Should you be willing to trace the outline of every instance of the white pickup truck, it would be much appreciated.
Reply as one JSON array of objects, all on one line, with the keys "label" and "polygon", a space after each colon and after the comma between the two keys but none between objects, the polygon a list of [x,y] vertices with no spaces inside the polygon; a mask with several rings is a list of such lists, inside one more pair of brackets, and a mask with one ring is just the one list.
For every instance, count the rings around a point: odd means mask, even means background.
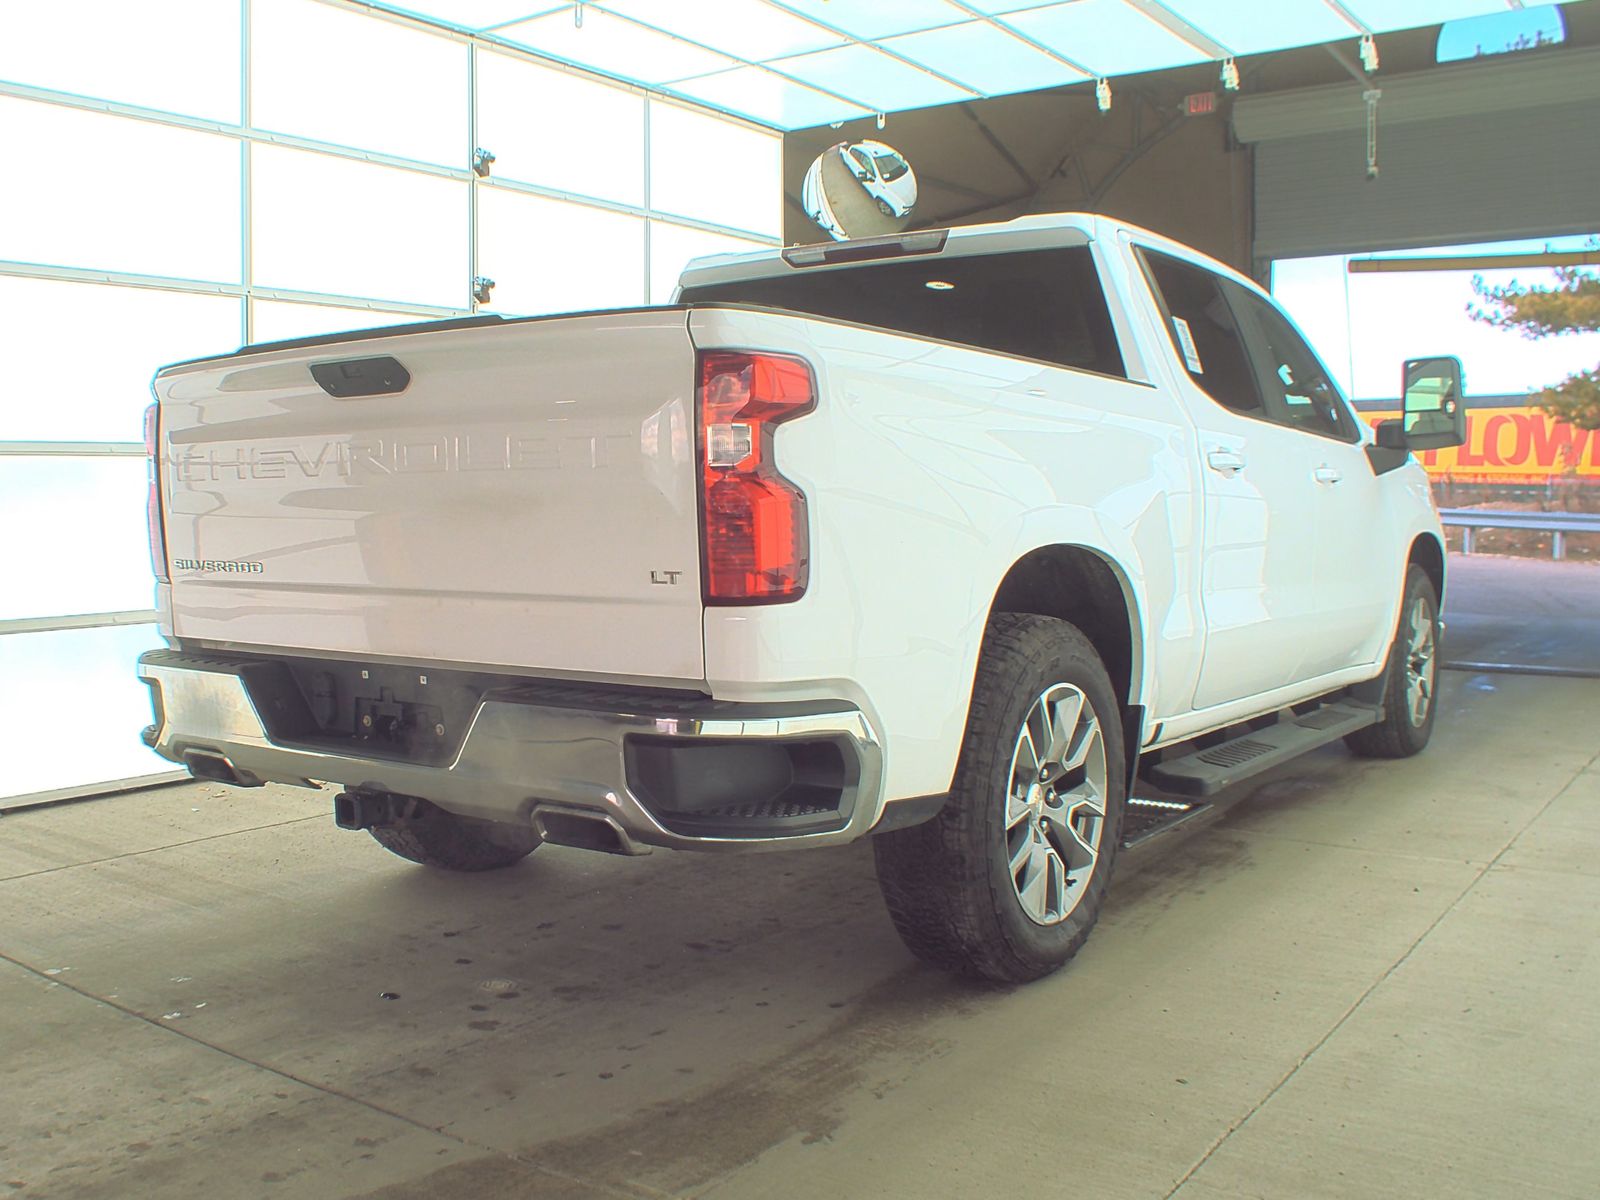
[{"label": "white pickup truck", "polygon": [[1063,215],[696,261],[671,306],[528,319],[470,318],[253,346],[160,371],[146,428],[152,457],[150,529],[164,648],[139,660],[156,712],[145,742],[199,776],[241,785],[337,783],[336,820],[415,862],[458,871],[510,866],[544,841],[635,855],[656,847],[726,851],[831,846],[871,834],[892,920],[915,955],[971,976],[1024,981],[1060,967],[1087,938],[1129,830],[1299,752],[1342,738],[1357,755],[1415,754],[1431,733],[1445,545],[1423,472],[1407,451],[1460,440],[1460,365],[1447,358],[1407,363],[1405,419],[1365,430],[1295,328],[1256,285],[1190,249],[1100,216]]}]

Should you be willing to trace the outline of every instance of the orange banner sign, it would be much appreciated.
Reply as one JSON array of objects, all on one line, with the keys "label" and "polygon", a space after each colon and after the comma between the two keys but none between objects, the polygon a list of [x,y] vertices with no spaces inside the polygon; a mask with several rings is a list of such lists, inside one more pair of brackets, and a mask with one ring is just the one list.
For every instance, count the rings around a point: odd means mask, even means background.
[{"label": "orange banner sign", "polygon": [[[1573,472],[1579,477],[1600,482],[1600,432],[1578,429],[1532,407],[1469,408],[1467,418],[1467,441],[1458,447],[1426,452],[1418,457],[1431,476],[1463,480],[1543,480]],[[1398,411],[1360,413],[1369,424],[1398,417]]]}]

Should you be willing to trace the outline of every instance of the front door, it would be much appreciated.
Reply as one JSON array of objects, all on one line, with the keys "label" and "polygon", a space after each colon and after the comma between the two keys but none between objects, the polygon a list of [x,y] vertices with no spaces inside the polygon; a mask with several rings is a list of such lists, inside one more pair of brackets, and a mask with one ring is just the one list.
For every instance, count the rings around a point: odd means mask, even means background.
[{"label": "front door", "polygon": [[1314,602],[1317,612],[1315,636],[1306,641],[1303,674],[1307,679],[1374,661],[1383,650],[1393,626],[1393,610],[1398,594],[1404,564],[1373,550],[1391,543],[1382,504],[1383,489],[1360,443],[1359,426],[1321,362],[1287,318],[1265,298],[1229,282],[1230,293],[1269,413],[1298,443],[1298,456],[1307,460],[1314,485],[1314,521],[1317,528]]},{"label": "front door", "polygon": [[1248,353],[1235,309],[1224,289],[1239,286],[1197,265],[1152,250],[1140,251],[1167,324],[1183,397],[1196,428],[1205,503],[1201,586],[1207,641],[1192,707],[1202,709],[1266,693],[1307,677],[1303,664],[1307,643],[1317,637],[1318,486],[1314,477],[1317,447],[1305,436],[1270,419],[1257,373]]}]

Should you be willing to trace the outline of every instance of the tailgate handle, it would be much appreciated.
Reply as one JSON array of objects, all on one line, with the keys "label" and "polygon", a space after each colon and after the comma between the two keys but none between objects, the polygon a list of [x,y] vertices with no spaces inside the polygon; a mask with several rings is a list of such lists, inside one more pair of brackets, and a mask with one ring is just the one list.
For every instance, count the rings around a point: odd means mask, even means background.
[{"label": "tailgate handle", "polygon": [[309,369],[313,378],[326,393],[336,398],[351,398],[395,394],[405,391],[410,381],[410,374],[398,360],[389,356],[367,358],[330,361],[310,364]]}]

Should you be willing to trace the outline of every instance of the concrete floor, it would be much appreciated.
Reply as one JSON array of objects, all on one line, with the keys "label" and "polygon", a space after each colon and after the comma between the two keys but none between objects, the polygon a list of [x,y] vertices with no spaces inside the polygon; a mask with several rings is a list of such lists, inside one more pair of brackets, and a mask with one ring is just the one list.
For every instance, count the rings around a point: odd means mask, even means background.
[{"label": "concrete floor", "polygon": [[1595,1197],[1600,1177],[1600,681],[1450,673],[1431,750],[1407,763],[1363,763],[1329,748],[1244,789],[1212,819],[1148,843],[1123,859],[1108,912],[1084,953],[1058,976],[1011,992],[963,986],[910,962],[880,909],[867,845],[826,853],[727,859],[661,853],[632,861],[546,847],[518,868],[491,877],[449,877],[412,866],[332,824],[328,794],[193,785],[0,817],[0,1194],[24,1197],[549,1198],[694,1196],[730,1200],[856,1196],[1166,1198]]}]

